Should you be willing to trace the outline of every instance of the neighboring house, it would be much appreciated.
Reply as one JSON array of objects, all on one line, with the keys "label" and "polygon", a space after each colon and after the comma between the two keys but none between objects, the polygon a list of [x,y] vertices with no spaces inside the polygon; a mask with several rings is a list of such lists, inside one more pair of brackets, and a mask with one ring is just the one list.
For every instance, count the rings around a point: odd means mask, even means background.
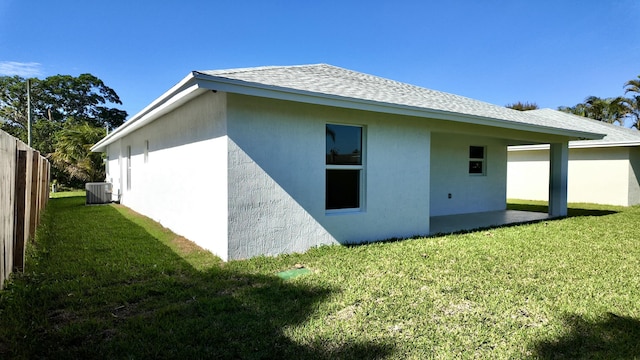
[{"label": "neighboring house", "polygon": [[320,65],[266,67],[213,71],[195,71],[94,146],[91,150],[107,154],[107,181],[112,183],[121,203],[157,221],[227,260],[302,251],[318,245],[355,243],[429,234],[431,216],[506,210],[507,154],[508,145],[552,144],[551,200],[550,215],[566,215],[566,182],[568,141],[603,137],[598,132],[585,129],[580,121],[558,121],[537,115],[327,65]]},{"label": "neighboring house", "polygon": [[[568,201],[628,206],[640,204],[640,132],[619,126],[592,120],[586,120],[590,131],[607,134],[603,139],[575,141],[569,142]],[[533,145],[509,147],[508,160],[508,177],[507,196],[514,199],[547,200],[549,195],[548,179],[549,167],[549,145]],[[585,121],[582,117],[550,109],[527,111],[551,119],[561,119],[573,121]]]}]

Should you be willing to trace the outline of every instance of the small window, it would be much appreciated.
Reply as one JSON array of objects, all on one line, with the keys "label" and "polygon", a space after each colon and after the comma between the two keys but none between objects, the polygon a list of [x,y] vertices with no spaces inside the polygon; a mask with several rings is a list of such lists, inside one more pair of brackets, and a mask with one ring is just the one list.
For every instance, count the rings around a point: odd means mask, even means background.
[{"label": "small window", "polygon": [[486,175],[486,148],[483,146],[469,146],[469,174],[476,175]]},{"label": "small window", "polygon": [[127,146],[127,159],[126,163],[127,169],[127,173],[126,186],[127,190],[130,190],[131,188],[131,146]]},{"label": "small window", "polygon": [[338,125],[328,124],[326,130],[326,210],[353,209],[362,209],[363,179],[363,128],[359,126]]},{"label": "small window", "polygon": [[147,140],[145,140],[144,161],[144,163],[148,163],[149,151],[149,141]]}]

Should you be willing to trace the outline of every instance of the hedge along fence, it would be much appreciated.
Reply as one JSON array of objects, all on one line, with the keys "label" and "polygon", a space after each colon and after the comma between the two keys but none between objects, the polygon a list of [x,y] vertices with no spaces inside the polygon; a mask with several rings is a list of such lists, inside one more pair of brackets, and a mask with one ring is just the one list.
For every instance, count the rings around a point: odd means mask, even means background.
[{"label": "hedge along fence", "polygon": [[12,272],[24,270],[25,249],[27,241],[32,237],[39,222],[41,212],[47,202],[49,195],[50,164],[40,153],[3,131],[0,131],[0,289],[4,288],[4,284]]}]

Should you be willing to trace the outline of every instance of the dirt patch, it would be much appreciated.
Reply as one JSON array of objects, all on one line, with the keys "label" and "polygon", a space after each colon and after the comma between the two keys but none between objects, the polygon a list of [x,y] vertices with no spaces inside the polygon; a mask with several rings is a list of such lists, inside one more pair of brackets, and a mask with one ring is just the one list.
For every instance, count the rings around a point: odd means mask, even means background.
[{"label": "dirt patch", "polygon": [[178,250],[182,253],[202,252],[207,251],[190,240],[189,240],[181,236],[177,236],[170,241],[176,248]]},{"label": "dirt patch", "polygon": [[469,312],[473,311],[473,304],[469,301],[462,301],[464,302],[456,303],[450,303],[449,306],[442,309],[443,313],[448,316],[452,316],[465,313],[469,313]]},{"label": "dirt patch", "polygon": [[63,309],[59,309],[51,311],[47,314],[49,321],[52,326],[57,329],[67,325],[68,324],[78,320],[78,317],[76,313]]}]

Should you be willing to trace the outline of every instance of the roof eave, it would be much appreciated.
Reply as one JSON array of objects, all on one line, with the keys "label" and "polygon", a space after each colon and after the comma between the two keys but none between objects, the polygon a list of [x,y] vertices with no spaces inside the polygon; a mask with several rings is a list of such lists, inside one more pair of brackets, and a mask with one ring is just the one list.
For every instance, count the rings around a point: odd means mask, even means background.
[{"label": "roof eave", "polygon": [[583,142],[579,142],[572,144],[570,142],[570,148],[593,148],[616,147],[631,147],[640,146],[640,140],[638,141],[627,141],[605,142],[596,142],[590,143],[587,141]]},{"label": "roof eave", "polygon": [[[587,141],[581,142],[569,142],[569,148],[572,149],[599,148],[624,147],[635,147],[640,146],[640,141],[626,141],[608,142],[604,141],[600,142],[596,141],[592,142]],[[521,151],[544,150],[549,149],[549,144],[539,144],[537,145],[523,145],[509,146],[508,149],[510,151]]]},{"label": "roof eave", "polygon": [[542,133],[566,137],[573,140],[594,139],[602,139],[605,134],[519,123],[518,122],[452,112],[384,102],[326,94],[243,81],[205,74],[195,71],[193,75],[202,87],[214,90],[245,95],[255,96],[338,107],[418,117],[506,128],[514,130]]},{"label": "roof eave", "polygon": [[207,89],[239,94],[345,108],[418,117],[505,128],[514,130],[548,134],[576,140],[591,140],[602,139],[605,135],[603,134],[537,125],[525,124],[518,122],[440,110],[355,98],[326,94],[249,82],[210,75],[195,71],[190,73],[182,80],[93,146],[90,151],[97,152],[104,152],[107,146],[135,130],[153,121]]},{"label": "roof eave", "polygon": [[135,130],[153,121],[162,115],[168,112],[197,95],[196,91],[199,89],[193,73],[190,73],[178,83],[124,123],[91,147],[91,152],[104,152],[107,146]]}]

